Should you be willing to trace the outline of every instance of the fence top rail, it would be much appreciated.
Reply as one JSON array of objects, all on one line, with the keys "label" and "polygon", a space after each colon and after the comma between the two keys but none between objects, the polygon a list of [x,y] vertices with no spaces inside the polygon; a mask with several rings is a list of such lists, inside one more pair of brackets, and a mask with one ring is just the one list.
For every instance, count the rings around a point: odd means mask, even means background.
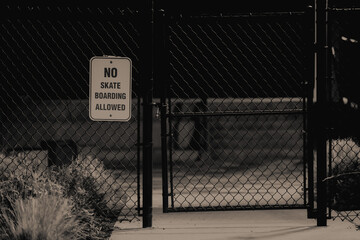
[{"label": "fence top rail", "polygon": [[189,18],[230,18],[249,17],[259,17],[278,16],[291,16],[302,15],[306,12],[302,11],[294,11],[278,12],[274,11],[272,12],[254,12],[238,13],[234,13],[230,14],[226,13],[210,14],[194,15],[179,14],[178,16],[182,18],[188,17]]},{"label": "fence top rail", "polygon": [[[285,103],[292,102],[294,103],[299,102],[299,103],[303,101],[303,97],[295,97],[291,98],[285,97],[283,98],[209,98],[205,99],[209,102],[214,103],[230,103],[234,104],[239,103]],[[180,102],[181,103],[189,103],[202,102],[201,98],[190,98],[186,99],[180,98],[171,98],[171,102],[174,103]]]},{"label": "fence top rail", "polygon": [[178,13],[175,14],[171,13],[168,14],[170,20],[177,21],[187,21],[196,22],[207,21],[205,22],[214,21],[227,21],[242,20],[240,19],[247,20],[262,20],[277,19],[300,18],[306,15],[305,11],[290,11],[288,12],[254,12],[236,13],[226,14],[228,13],[208,14],[200,14]]},{"label": "fence top rail", "polygon": [[79,7],[102,6],[111,7],[116,6],[139,7],[141,6],[141,2],[137,1],[127,0],[117,1],[119,0],[109,0],[95,1],[79,0],[75,1],[71,0],[54,0],[50,1],[46,0],[30,0],[26,1],[20,0],[2,0],[0,4],[0,5],[5,6],[5,5],[18,6],[58,6]]},{"label": "fence top rail", "polygon": [[342,8],[331,7],[327,9],[327,11],[332,12],[360,12],[360,7],[356,7]]},{"label": "fence top rail", "polygon": [[231,111],[213,112],[215,111],[207,112],[173,112],[169,114],[167,114],[167,117],[181,117],[179,118],[188,117],[194,117],[196,116],[201,117],[222,116],[240,116],[261,115],[285,115],[294,114],[296,115],[305,113],[303,109],[288,109],[286,110],[266,110],[246,111]]}]

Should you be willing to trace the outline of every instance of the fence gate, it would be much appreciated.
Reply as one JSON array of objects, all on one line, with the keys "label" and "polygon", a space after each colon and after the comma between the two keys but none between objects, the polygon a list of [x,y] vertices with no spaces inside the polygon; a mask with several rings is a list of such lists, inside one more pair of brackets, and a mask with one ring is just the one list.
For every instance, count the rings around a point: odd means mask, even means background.
[{"label": "fence gate", "polygon": [[164,211],[218,210],[237,209],[295,208],[305,207],[307,201],[305,167],[306,123],[305,119],[307,100],[306,82],[312,79],[310,68],[305,67],[311,51],[307,44],[312,42],[309,27],[312,19],[302,12],[290,13],[269,13],[245,15],[214,16],[210,15],[192,16],[179,15],[166,17],[164,50],[168,61],[163,64],[168,71],[164,81],[161,102],[164,193]]}]

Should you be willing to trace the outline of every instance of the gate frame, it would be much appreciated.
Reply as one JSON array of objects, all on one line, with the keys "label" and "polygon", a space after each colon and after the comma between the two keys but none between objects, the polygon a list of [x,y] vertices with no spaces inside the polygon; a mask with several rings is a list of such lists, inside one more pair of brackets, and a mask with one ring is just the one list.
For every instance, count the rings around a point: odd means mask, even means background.
[{"label": "gate frame", "polygon": [[[161,71],[157,71],[159,79],[159,83],[162,87],[160,91],[160,102],[158,106],[161,118],[161,142],[162,164],[162,189],[163,213],[169,212],[169,200],[174,207],[173,192],[173,184],[171,176],[173,172],[171,161],[172,161],[172,147],[173,143],[172,138],[173,134],[171,128],[174,115],[171,113],[172,103],[168,93],[171,92],[170,85],[168,81],[168,61],[169,63],[168,47],[166,39],[168,38],[167,28],[169,19],[164,10],[160,10],[156,16],[158,22],[155,26],[160,27],[156,29],[157,36],[162,36],[161,41],[157,41],[158,53],[158,58],[157,67],[162,67]],[[312,111],[313,101],[314,79],[314,9],[311,3],[305,9],[302,13],[305,19],[304,22],[305,26],[308,30],[305,58],[305,69],[304,78],[303,87],[303,109],[297,113],[301,113],[303,117],[303,174],[304,194],[303,198],[304,204],[302,208],[306,208],[308,213],[308,218],[312,218],[316,217],[316,212],[314,205],[314,160],[313,151],[314,147],[313,136]],[[199,113],[198,116],[223,116],[224,114],[218,113],[213,114]],[[245,207],[239,208],[230,208],[225,207],[220,210],[245,210],[250,208]],[[233,112],[224,115],[244,115],[242,112],[237,113]],[[242,14],[238,15],[234,14],[234,16],[257,16],[250,13],[251,14]],[[185,113],[183,117],[189,117]],[[294,209],[300,207],[289,207]],[[269,208],[260,208],[264,210]],[[169,190],[169,183],[170,185],[170,193]],[[218,210],[213,208],[211,210]],[[314,3],[311,0],[309,2]]]}]

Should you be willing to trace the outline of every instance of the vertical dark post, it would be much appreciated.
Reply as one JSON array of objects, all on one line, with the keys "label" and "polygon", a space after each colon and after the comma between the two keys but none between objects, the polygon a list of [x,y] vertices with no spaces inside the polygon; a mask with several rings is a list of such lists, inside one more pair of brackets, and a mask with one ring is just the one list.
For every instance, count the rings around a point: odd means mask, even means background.
[{"label": "vertical dark post", "polygon": [[[307,52],[305,60],[306,68],[307,73],[306,74],[305,87],[304,85],[305,90],[304,97],[305,95],[304,104],[305,113],[304,120],[304,127],[305,131],[304,142],[305,140],[304,149],[305,165],[304,173],[305,171],[304,178],[305,182],[304,185],[307,186],[307,200],[305,195],[304,197],[308,207],[307,212],[307,218],[315,218],[314,208],[314,150],[314,143],[313,138],[314,134],[313,123],[314,122],[313,115],[313,107],[314,75],[314,57],[315,59],[314,50],[314,45],[315,37],[314,26],[315,26],[314,22],[315,18],[313,2],[311,0],[306,10],[306,30],[308,34],[306,48],[307,46]],[[306,177],[306,169],[308,174]]]},{"label": "vertical dark post", "polygon": [[167,122],[167,112],[168,106],[166,102],[167,98],[168,98],[169,86],[167,79],[169,79],[168,74],[168,66],[167,43],[167,36],[165,14],[165,10],[162,8],[166,6],[163,1],[156,1],[155,22],[156,22],[155,29],[155,35],[156,43],[155,50],[156,48],[155,63],[155,75],[158,80],[157,89],[160,94],[160,102],[161,130],[161,144],[162,166],[162,193],[163,211],[164,213],[168,212],[168,196],[169,198],[168,189],[168,148],[167,141],[168,143]]},{"label": "vertical dark post", "polygon": [[141,152],[142,148],[141,143],[142,139],[141,134],[141,113],[142,115],[141,106],[141,93],[136,93],[138,94],[137,99],[137,146],[137,190],[138,194],[137,198],[138,206],[138,215],[141,216],[142,207],[141,198],[141,185],[142,187],[141,178],[141,164],[142,166],[141,159]]},{"label": "vertical dark post", "polygon": [[317,82],[317,106],[318,104],[317,113],[317,137],[316,141],[317,151],[317,226],[327,226],[327,193],[326,182],[322,181],[326,178],[326,168],[327,170],[326,161],[327,157],[326,150],[326,117],[326,89],[327,85],[326,81],[327,73],[327,50],[328,52],[327,43],[327,0],[316,0],[316,7],[317,11],[316,22],[317,31],[316,29],[317,43]]},{"label": "vertical dark post", "polygon": [[168,212],[168,199],[169,195],[168,190],[168,172],[167,143],[167,131],[166,122],[167,118],[166,116],[167,112],[166,110],[167,106],[166,104],[166,100],[163,96],[161,99],[161,139],[162,159],[162,182],[163,212],[166,213]]},{"label": "vertical dark post", "polygon": [[146,18],[144,43],[146,54],[144,64],[144,72],[145,76],[143,85],[143,156],[143,228],[152,227],[152,202],[153,182],[152,184],[153,177],[152,172],[153,168],[152,151],[152,136],[153,106],[153,68],[154,62],[153,55],[154,39],[153,41],[154,33],[154,0],[146,0],[146,6],[145,10]]},{"label": "vertical dark post", "polygon": [[[169,111],[168,124],[170,126],[169,129],[169,139],[168,143],[169,155],[169,167],[168,167],[170,179],[169,178],[170,189],[170,193],[169,193],[171,205],[171,209],[174,209],[174,191],[173,172],[173,159],[172,161],[174,143],[173,138],[174,140],[173,133],[174,135],[173,126],[173,117],[171,116],[172,114],[172,103],[171,98],[168,98],[168,107]],[[170,83],[169,89],[171,90],[171,85]]]}]

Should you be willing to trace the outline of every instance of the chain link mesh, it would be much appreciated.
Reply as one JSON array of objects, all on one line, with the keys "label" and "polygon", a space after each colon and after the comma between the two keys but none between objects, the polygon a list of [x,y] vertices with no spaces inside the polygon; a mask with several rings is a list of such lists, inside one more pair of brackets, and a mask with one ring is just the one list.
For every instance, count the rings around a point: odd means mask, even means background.
[{"label": "chain link mesh", "polygon": [[358,7],[343,8],[350,5],[348,3],[341,5],[335,1],[329,14],[330,24],[330,35],[332,70],[332,77],[329,85],[328,94],[331,104],[333,113],[331,118],[330,145],[330,169],[328,179],[330,196],[329,205],[332,210],[331,214],[333,218],[339,218],[342,220],[347,220],[359,226],[360,224],[360,196],[358,190],[360,186],[360,163],[359,130],[358,123],[360,119],[359,108],[360,100],[358,92],[359,86],[358,80],[360,76],[359,70],[360,34],[358,26],[360,19],[360,12]]},{"label": "chain link mesh", "polygon": [[329,190],[331,199],[330,206],[332,210],[332,217],[336,219],[337,218],[349,221],[359,226],[360,224],[360,218],[359,214],[360,208],[359,202],[360,196],[358,190],[360,186],[360,171],[359,167],[360,155],[360,148],[358,143],[349,138],[350,139],[342,139],[332,140],[331,145],[331,171],[327,180],[329,183]]},{"label": "chain link mesh", "polygon": [[[140,34],[137,19],[137,12],[129,9],[92,7],[92,8],[49,6],[16,6],[8,5],[3,8],[0,43],[1,47],[0,71],[1,83],[1,155],[0,159],[1,175],[8,171],[21,175],[33,168],[43,172],[50,166],[65,166],[71,164],[85,175],[80,177],[92,176],[95,180],[94,186],[98,194],[103,195],[108,215],[120,216],[120,220],[132,220],[138,216],[139,200],[139,128],[140,114],[138,96],[140,49],[139,39]],[[92,122],[88,116],[89,106],[88,99],[89,80],[88,71],[90,57],[103,55],[126,56],[133,60],[133,92],[132,119],[127,123],[111,122]]]},{"label": "chain link mesh", "polygon": [[214,17],[210,16],[174,18],[169,27],[170,75],[171,83],[169,98],[169,125],[171,133],[170,144],[170,210],[244,209],[251,208],[283,208],[304,207],[303,122],[303,108],[305,57],[306,32],[301,14],[274,14],[265,16],[230,16]]}]

